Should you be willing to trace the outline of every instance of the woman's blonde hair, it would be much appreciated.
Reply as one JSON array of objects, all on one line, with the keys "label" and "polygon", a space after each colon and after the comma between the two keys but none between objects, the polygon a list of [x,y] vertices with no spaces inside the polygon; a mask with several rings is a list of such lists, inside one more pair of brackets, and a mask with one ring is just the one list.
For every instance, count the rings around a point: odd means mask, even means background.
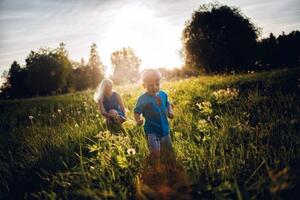
[{"label": "woman's blonde hair", "polygon": [[104,93],[105,89],[107,86],[108,85],[112,85],[113,83],[114,82],[110,79],[103,79],[99,85],[98,86],[95,93],[94,94],[94,100],[96,103],[100,102],[98,101],[104,97]]}]

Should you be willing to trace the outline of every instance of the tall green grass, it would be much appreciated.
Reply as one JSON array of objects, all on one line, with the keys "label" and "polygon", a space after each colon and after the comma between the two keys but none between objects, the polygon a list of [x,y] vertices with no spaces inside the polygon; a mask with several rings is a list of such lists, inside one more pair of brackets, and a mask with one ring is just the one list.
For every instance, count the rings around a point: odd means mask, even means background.
[{"label": "tall green grass", "polygon": [[[205,76],[170,82],[164,81],[161,88],[168,93],[173,106],[175,117],[170,123],[174,149],[177,161],[187,174],[190,190],[185,191],[188,195],[183,198],[204,199],[249,199],[290,198],[298,195],[299,181],[298,174],[300,140],[299,136],[300,120],[300,68],[287,70],[226,76]],[[142,128],[136,127],[133,121],[133,110],[137,97],[143,91],[140,85],[125,85],[116,88],[121,94],[128,110],[129,119],[120,130],[113,132],[108,130],[92,98],[92,91],[59,96],[0,102],[0,151],[1,198],[34,198],[53,199],[57,198],[124,199],[145,198],[152,187],[142,182],[144,171],[148,170],[146,158],[149,152]],[[128,148],[137,151],[134,155],[127,152]]]}]

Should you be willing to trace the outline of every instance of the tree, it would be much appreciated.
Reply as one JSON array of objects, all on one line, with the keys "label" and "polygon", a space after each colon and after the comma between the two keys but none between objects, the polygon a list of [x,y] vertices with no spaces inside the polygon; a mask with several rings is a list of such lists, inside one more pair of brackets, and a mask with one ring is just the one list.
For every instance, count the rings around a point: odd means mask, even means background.
[{"label": "tree", "polygon": [[141,59],[136,56],[132,48],[128,47],[126,48],[124,47],[120,50],[114,51],[111,56],[111,62],[113,69],[113,75],[112,77],[115,83],[130,82],[135,81],[139,78],[138,77],[139,68],[141,64]]},{"label": "tree", "polygon": [[42,48],[37,52],[32,51],[26,59],[26,67],[28,71],[28,75],[26,79],[26,84],[30,91],[31,95],[50,95],[48,94],[67,92],[67,78],[72,70],[70,62],[68,58],[56,51],[52,51],[46,48]]},{"label": "tree", "polygon": [[232,70],[238,70],[240,71],[249,69],[254,64],[255,56],[256,40],[258,36],[258,31],[252,23],[241,13],[239,9],[217,4],[205,4],[192,14],[192,19],[186,22],[185,25],[182,36],[183,48],[183,56],[186,66],[195,67],[209,73],[214,72],[228,72]]},{"label": "tree", "polygon": [[21,66],[15,61],[14,61],[11,66],[7,74],[3,77],[6,78],[6,81],[1,89],[3,94],[1,95],[4,96],[6,97],[4,98],[20,98],[25,96],[29,94],[27,94],[28,89],[24,83],[27,75],[27,71],[26,68],[21,68]]},{"label": "tree", "polygon": [[292,67],[299,66],[300,64],[300,32],[298,31],[293,31],[287,35],[284,33],[278,36],[277,41],[278,39],[279,56],[280,62],[279,60],[279,65],[282,67]]},{"label": "tree", "polygon": [[286,67],[295,67],[300,65],[300,31],[293,31],[287,35],[283,33],[276,38],[272,33],[267,37],[258,42],[258,64],[260,68],[265,70],[276,69]]},{"label": "tree", "polygon": [[84,90],[89,88],[91,83],[91,71],[89,67],[88,66],[87,67],[83,58],[82,57],[80,62],[77,62],[73,61],[72,64],[73,69],[71,74],[72,80],[72,84],[73,90],[80,91]]},{"label": "tree", "polygon": [[64,58],[68,58],[69,56],[69,54],[65,47],[66,47],[65,43],[61,42],[59,45],[59,46],[55,51],[58,55]]},{"label": "tree", "polygon": [[95,43],[94,42],[91,46],[89,59],[88,63],[88,67],[90,71],[90,87],[92,88],[96,88],[97,86],[104,77],[103,66],[102,61],[101,63],[100,58],[97,51],[97,47]]},{"label": "tree", "polygon": [[271,33],[268,38],[265,38],[258,42],[258,55],[257,60],[259,67],[258,69],[273,69],[279,67],[279,51],[277,38]]}]

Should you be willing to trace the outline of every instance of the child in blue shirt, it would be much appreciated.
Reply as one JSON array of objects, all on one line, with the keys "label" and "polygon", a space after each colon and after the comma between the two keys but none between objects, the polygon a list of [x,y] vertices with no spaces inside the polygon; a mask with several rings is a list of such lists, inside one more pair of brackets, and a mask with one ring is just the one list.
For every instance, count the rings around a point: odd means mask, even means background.
[{"label": "child in blue shirt", "polygon": [[102,115],[106,118],[106,122],[108,126],[115,124],[119,125],[123,123],[126,119],[125,111],[125,107],[121,97],[117,92],[112,90],[113,84],[112,80],[108,79],[103,79],[105,80],[102,80],[95,94],[94,95],[94,99],[98,104]]},{"label": "child in blue shirt", "polygon": [[137,124],[142,125],[144,121],[142,115],[145,119],[144,130],[147,136],[150,153],[155,156],[159,156],[161,149],[172,150],[172,144],[170,136],[170,130],[168,121],[167,116],[171,119],[174,117],[173,113],[172,108],[168,100],[168,96],[165,92],[160,90],[160,84],[161,76],[160,72],[156,70],[151,69],[144,72],[142,76],[143,85],[146,90],[146,92],[139,96],[138,100],[134,109],[134,116]]}]

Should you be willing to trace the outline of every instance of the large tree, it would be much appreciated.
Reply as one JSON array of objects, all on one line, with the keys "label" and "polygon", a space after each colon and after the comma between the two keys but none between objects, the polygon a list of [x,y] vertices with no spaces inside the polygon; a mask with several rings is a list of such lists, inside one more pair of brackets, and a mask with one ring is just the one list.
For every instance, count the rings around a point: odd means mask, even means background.
[{"label": "large tree", "polygon": [[113,74],[112,79],[113,77],[114,82],[119,83],[126,82],[130,82],[134,81],[138,79],[138,76],[139,68],[141,64],[141,59],[135,55],[135,54],[132,48],[128,47],[126,48],[124,47],[120,50],[114,51],[111,56],[111,62],[113,69]]},{"label": "large tree", "polygon": [[255,63],[255,56],[256,40],[258,36],[258,32],[254,25],[250,21],[250,20],[241,13],[239,9],[217,4],[205,4],[192,14],[192,19],[186,22],[182,37],[183,45],[183,56],[187,66],[194,67],[201,69],[209,73],[214,72],[227,72],[233,70],[247,70]]},{"label": "large tree", "polygon": [[52,50],[43,48],[36,52],[32,51],[26,59],[26,66],[28,73],[26,80],[26,84],[30,91],[31,95],[48,95],[54,93],[58,93],[67,92],[63,90],[65,90],[67,86],[67,78],[72,70],[70,60],[65,56],[58,50]]}]

